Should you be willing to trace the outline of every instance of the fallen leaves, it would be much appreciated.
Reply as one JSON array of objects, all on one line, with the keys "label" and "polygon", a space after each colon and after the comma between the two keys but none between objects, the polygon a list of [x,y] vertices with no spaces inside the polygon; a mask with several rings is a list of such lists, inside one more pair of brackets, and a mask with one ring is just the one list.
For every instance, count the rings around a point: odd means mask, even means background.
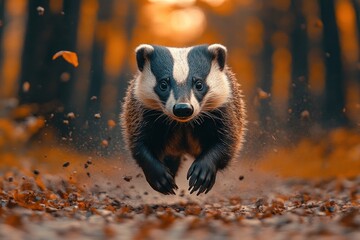
[{"label": "fallen leaves", "polygon": [[62,58],[63,56],[64,60],[71,64],[75,67],[78,67],[79,64],[77,54],[74,52],[62,50],[53,55],[52,60],[54,60],[61,56]]},{"label": "fallen leaves", "polygon": [[[172,204],[138,204],[137,196],[120,195],[115,198],[104,192],[85,192],[65,179],[60,179],[56,182],[46,181],[45,176],[22,177],[18,172],[10,172],[0,178],[0,223],[12,226],[18,229],[24,229],[29,234],[36,235],[31,226],[40,222],[42,231],[72,231],[77,221],[76,233],[81,235],[86,233],[87,237],[103,234],[102,237],[117,236],[123,231],[121,226],[128,226],[128,235],[135,237],[150,238],[160,232],[169,236],[178,234],[195,237],[200,232],[208,237],[218,233],[218,236],[236,236],[241,233],[246,239],[254,237],[254,233],[266,228],[270,231],[271,236],[289,236],[293,234],[300,236],[331,236],[335,238],[345,233],[349,237],[360,225],[359,211],[360,207],[360,177],[340,180],[336,179],[317,181],[284,180],[280,187],[281,193],[274,189],[270,195],[260,193],[258,198],[239,198],[243,193],[233,193],[234,197],[208,201],[197,203],[187,200]],[[65,226],[50,224],[56,220],[57,224],[64,218],[69,224]],[[36,213],[36,223],[32,223],[31,218]],[[125,201],[133,200],[133,204],[124,204]],[[36,179],[43,179],[44,185],[39,183]],[[355,195],[352,193],[354,188],[358,191]],[[91,227],[94,223],[99,229]],[[12,182],[8,181],[11,176]],[[334,187],[340,185],[345,187]]]},{"label": "fallen leaves", "polygon": [[[266,233],[265,237],[282,239],[299,238],[320,238],[325,235],[335,239],[342,237],[357,239],[357,233],[360,226],[360,176],[333,178],[319,180],[289,179],[274,179],[276,185],[270,186],[266,179],[265,187],[257,189],[255,195],[250,195],[235,186],[218,185],[217,189],[228,194],[217,196],[216,193],[205,198],[193,199],[182,189],[178,191],[178,195],[168,202],[166,198],[158,198],[152,190],[142,189],[140,182],[145,182],[144,176],[137,171],[129,172],[126,167],[122,167],[123,172],[119,176],[119,168],[113,168],[94,155],[76,154],[65,149],[40,147],[24,159],[31,159],[29,165],[13,165],[18,159],[8,158],[2,153],[2,165],[4,170],[0,178],[0,231],[5,233],[0,238],[24,234],[19,239],[27,237],[39,239],[38,232],[46,233],[46,236],[57,236],[62,233],[61,237],[69,235],[79,238],[88,237],[106,238],[124,236],[129,239],[169,239],[179,236],[195,239],[201,234],[204,239],[215,238],[236,238],[241,235],[245,239],[254,239]],[[327,140],[328,144],[335,146],[330,153],[319,151],[322,155],[326,153],[327,159],[332,159],[331,155],[345,147],[351,149],[358,144],[359,137],[342,131],[333,131]],[[232,177],[233,184],[239,185],[256,181],[251,173],[243,173],[244,169]],[[357,152],[345,151],[350,153],[349,158],[357,160]],[[69,112],[64,115],[70,120],[77,115]],[[299,148],[300,152],[311,149],[307,145]],[[106,181],[102,182],[102,174],[106,175]],[[116,122],[111,122],[109,127]],[[249,172],[254,172],[252,167]]]}]

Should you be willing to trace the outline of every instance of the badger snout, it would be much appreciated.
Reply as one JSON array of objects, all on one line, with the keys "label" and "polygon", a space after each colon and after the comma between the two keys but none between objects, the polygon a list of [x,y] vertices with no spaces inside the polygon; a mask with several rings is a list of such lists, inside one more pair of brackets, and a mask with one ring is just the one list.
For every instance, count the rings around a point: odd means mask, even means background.
[{"label": "badger snout", "polygon": [[194,110],[193,106],[191,104],[187,103],[178,103],[174,105],[173,109],[173,113],[176,117],[183,118],[187,118],[191,116],[193,114]]}]

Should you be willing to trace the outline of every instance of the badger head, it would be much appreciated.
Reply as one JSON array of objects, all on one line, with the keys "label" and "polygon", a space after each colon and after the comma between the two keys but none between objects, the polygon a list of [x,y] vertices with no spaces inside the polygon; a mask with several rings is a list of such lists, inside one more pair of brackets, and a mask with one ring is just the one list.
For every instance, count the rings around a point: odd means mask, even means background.
[{"label": "badger head", "polygon": [[175,48],[143,44],[136,48],[136,57],[139,74],[135,81],[134,93],[137,99],[141,101],[147,108],[160,111],[164,113],[172,119],[181,122],[188,122],[195,119],[203,113],[209,112],[220,107],[227,102],[231,93],[229,80],[226,74],[226,48],[220,44],[202,45],[186,48]]}]

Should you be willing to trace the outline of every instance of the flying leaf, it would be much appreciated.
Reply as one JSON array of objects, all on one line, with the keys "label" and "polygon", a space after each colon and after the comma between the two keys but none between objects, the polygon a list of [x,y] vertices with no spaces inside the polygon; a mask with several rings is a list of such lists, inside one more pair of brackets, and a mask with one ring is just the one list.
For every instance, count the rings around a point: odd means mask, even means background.
[{"label": "flying leaf", "polygon": [[60,51],[53,55],[52,60],[54,60],[59,57],[62,56],[67,62],[71,64],[75,67],[79,66],[77,54],[73,52],[69,51],[63,51],[65,50],[61,51]]}]

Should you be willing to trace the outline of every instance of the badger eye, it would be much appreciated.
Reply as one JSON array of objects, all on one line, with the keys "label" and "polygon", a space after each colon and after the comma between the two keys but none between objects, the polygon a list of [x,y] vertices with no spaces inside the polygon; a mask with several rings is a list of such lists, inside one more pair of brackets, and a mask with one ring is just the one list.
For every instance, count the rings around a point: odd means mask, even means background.
[{"label": "badger eye", "polygon": [[159,86],[160,88],[160,90],[165,91],[168,89],[168,82],[166,78],[165,80],[163,80],[161,81]]},{"label": "badger eye", "polygon": [[201,80],[198,80],[196,81],[194,87],[195,85],[196,90],[200,91],[203,90],[203,84]]}]

